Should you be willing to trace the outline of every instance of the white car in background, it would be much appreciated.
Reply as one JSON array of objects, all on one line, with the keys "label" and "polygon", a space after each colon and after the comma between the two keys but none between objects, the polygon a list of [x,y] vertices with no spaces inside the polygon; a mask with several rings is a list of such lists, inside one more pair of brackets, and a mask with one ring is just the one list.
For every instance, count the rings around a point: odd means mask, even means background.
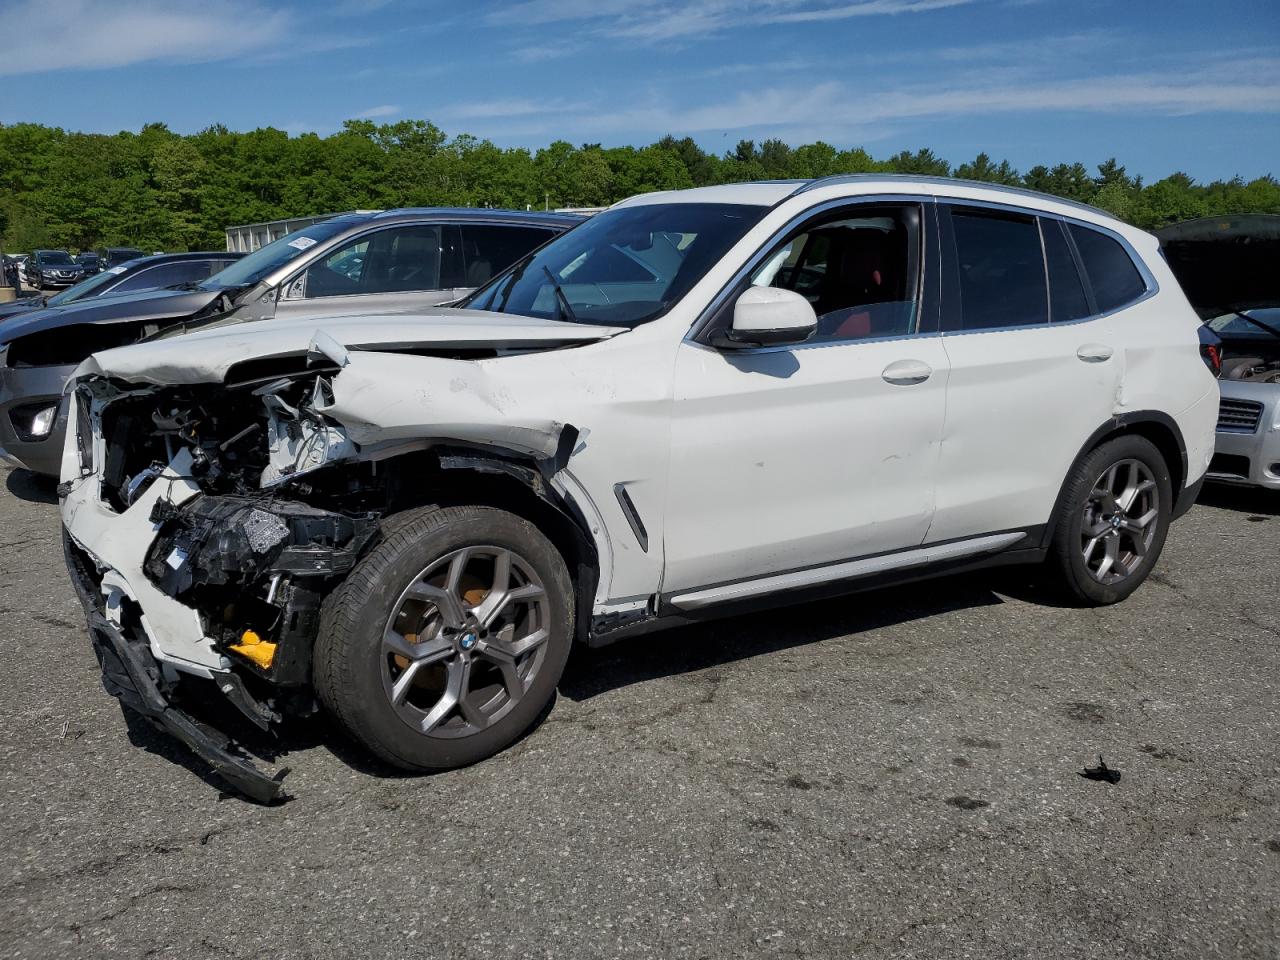
[{"label": "white car in background", "polygon": [[1044,562],[1080,604],[1120,602],[1151,573],[1171,522],[1193,503],[1213,450],[1218,386],[1198,355],[1197,319],[1150,236],[1093,209],[1025,191],[947,180],[855,175],[807,182],[745,184],[640,196],[616,205],[522,259],[454,309],[287,320],[217,329],[95,354],[77,370],[61,483],[67,555],[109,691],[186,742],[250,797],[270,801],[281,785],[230,752],[224,738],[190,722],[184,704],[223,695],[264,728],[317,698],[370,753],[408,770],[440,769],[478,761],[513,743],[549,705],[573,642],[594,644],[708,617],[981,566]]}]

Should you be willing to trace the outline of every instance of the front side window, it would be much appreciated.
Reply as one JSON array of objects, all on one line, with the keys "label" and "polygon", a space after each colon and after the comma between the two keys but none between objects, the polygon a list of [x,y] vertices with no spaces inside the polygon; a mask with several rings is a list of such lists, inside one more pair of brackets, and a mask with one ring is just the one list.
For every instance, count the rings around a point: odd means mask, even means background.
[{"label": "front side window", "polygon": [[750,277],[750,285],[777,287],[801,294],[814,308],[818,323],[810,343],[904,335],[916,331],[919,268],[920,210],[916,205],[848,208],[810,223],[773,249]]},{"label": "front side window", "polygon": [[536,251],[463,302],[465,307],[546,318],[632,327],[658,318],[680,300],[768,210],[756,205],[696,203],[654,203],[604,211]]},{"label": "front side window", "polygon": [[442,247],[442,236],[449,227],[438,225],[413,225],[382,230],[357,239],[333,252],[307,269],[300,295],[309,298],[436,290],[455,285],[457,271],[448,269]]},{"label": "front side window", "polygon": [[554,231],[544,228],[490,224],[464,224],[460,227],[462,242],[462,250],[465,261],[465,287],[480,287],[518,260],[556,235]]},{"label": "front side window", "polygon": [[959,285],[961,330],[973,330],[1044,324],[1048,323],[1048,303],[1045,262],[1036,218],[980,212],[954,211],[952,217]]},{"label": "front side window", "polygon": [[1145,282],[1129,255],[1119,242],[1104,233],[1073,223],[1069,228],[1090,283],[1098,311],[1105,313],[1127,305],[1142,296],[1146,290]]}]

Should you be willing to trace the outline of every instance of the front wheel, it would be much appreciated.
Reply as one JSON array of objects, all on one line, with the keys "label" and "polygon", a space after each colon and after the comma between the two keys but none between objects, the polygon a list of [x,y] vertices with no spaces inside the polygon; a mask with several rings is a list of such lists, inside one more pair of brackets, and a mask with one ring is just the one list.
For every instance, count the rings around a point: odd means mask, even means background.
[{"label": "front wheel", "polygon": [[1146,579],[1163,549],[1172,513],[1173,491],[1168,466],[1159,450],[1143,437],[1132,435],[1109,440],[1077,462],[1067,480],[1048,560],[1064,588],[1076,599],[1090,605],[1106,605],[1125,599]]},{"label": "front wheel", "polygon": [[401,515],[385,526],[386,538],[362,560],[324,605],[315,653],[315,686],[323,703],[355,739],[384,761],[406,769],[435,770],[467,765],[497,753],[520,737],[550,703],[566,662],[573,636],[573,591],[566,564],[552,543],[531,522],[490,506],[421,508]]}]

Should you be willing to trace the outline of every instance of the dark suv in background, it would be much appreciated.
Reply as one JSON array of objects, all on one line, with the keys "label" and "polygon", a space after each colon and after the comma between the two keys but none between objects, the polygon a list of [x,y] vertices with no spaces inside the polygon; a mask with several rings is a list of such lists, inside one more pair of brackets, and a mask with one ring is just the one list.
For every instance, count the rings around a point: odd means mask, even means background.
[{"label": "dark suv in background", "polygon": [[76,262],[80,264],[85,270],[86,276],[90,276],[99,273],[102,269],[102,263],[101,259],[97,253],[88,251],[78,254],[75,258]]},{"label": "dark suv in background", "polygon": [[[165,254],[139,258],[98,273],[51,297],[36,296],[0,304],[0,320],[37,310],[66,306],[86,299],[120,295],[199,282],[220,271],[242,257],[241,253],[215,251]],[[0,339],[5,328],[0,326]]]},{"label": "dark suv in background", "polygon": [[179,289],[161,289],[96,298],[24,313],[0,324],[0,458],[51,477],[59,474],[67,412],[61,393],[67,377],[89,354],[156,336],[215,325],[285,318],[390,314],[407,315],[460,298],[536,248],[583,221],[582,216],[519,211],[427,208],[345,215],[311,225],[268,244],[202,282]]},{"label": "dark suv in background", "polygon": [[27,262],[25,271],[27,283],[38,290],[54,287],[69,287],[83,280],[85,276],[85,268],[74,260],[66,250],[35,250]]}]

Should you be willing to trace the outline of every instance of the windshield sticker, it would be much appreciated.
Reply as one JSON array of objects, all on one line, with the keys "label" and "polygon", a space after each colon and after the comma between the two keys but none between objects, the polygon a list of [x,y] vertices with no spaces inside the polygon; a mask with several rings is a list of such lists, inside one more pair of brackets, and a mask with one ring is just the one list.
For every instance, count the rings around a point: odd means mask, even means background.
[{"label": "windshield sticker", "polygon": [[121,266],[117,266],[111,268],[106,271],[109,274],[115,274],[117,275],[125,272],[125,267]]},{"label": "windshield sticker", "polygon": [[290,241],[288,245],[300,250],[306,250],[318,242],[313,239],[305,236],[296,238]]}]

